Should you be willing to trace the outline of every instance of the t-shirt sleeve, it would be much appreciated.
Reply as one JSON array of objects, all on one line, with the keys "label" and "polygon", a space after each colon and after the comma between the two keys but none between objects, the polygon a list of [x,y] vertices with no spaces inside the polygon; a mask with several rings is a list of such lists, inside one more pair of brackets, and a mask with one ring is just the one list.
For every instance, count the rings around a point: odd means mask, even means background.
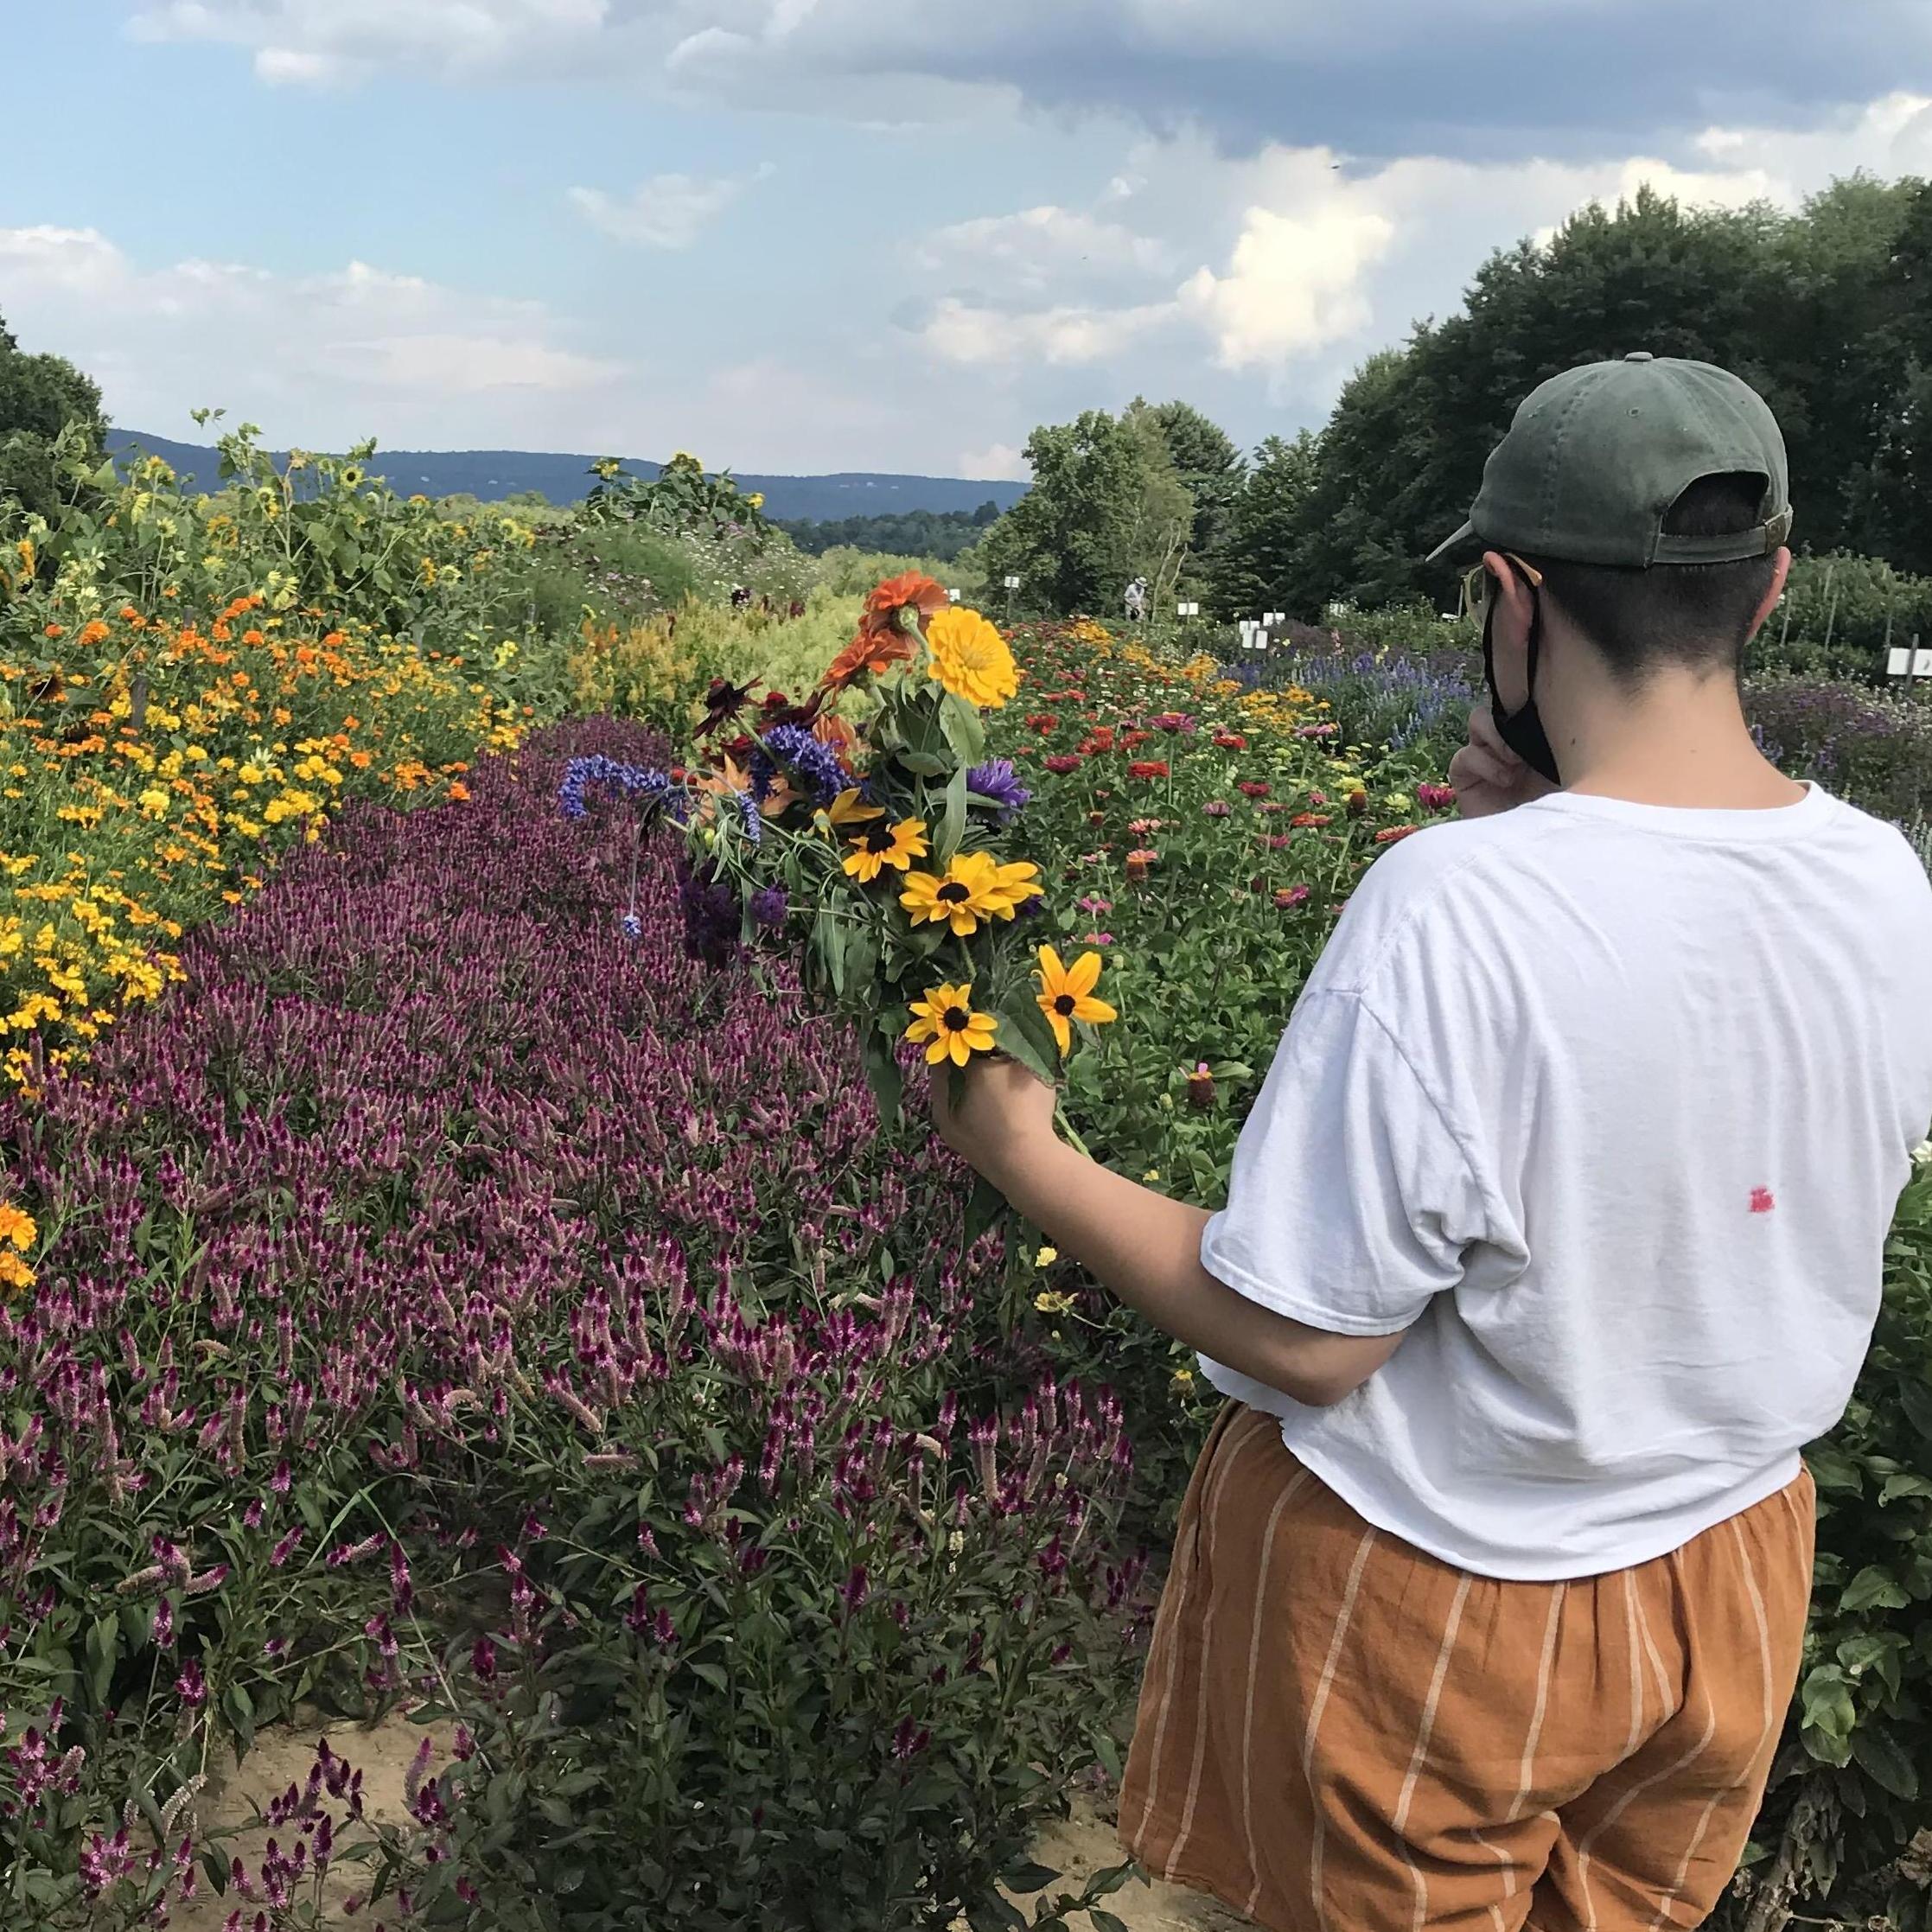
[{"label": "t-shirt sleeve", "polygon": [[1205,1227],[1201,1253],[1206,1271],[1244,1295],[1287,1317],[1329,1332],[1363,1336],[1394,1334],[1412,1325],[1434,1296],[1461,1280],[1463,1249],[1487,1234],[1482,1189],[1452,1129],[1393,1033],[1354,992],[1309,991],[1298,1004],[1235,1150],[1227,1207]]}]

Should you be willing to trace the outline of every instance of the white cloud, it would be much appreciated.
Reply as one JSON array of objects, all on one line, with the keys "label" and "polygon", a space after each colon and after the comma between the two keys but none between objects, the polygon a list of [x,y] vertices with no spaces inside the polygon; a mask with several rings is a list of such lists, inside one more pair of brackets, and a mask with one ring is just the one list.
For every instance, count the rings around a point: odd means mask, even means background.
[{"label": "white cloud", "polygon": [[1008,310],[971,304],[948,296],[936,303],[919,333],[934,354],[944,360],[972,366],[1043,361],[1052,366],[1090,364],[1117,355],[1130,341],[1170,320],[1173,305],[1166,303],[1111,309],[1064,304],[1036,310]]},{"label": "white cloud", "polygon": [[1047,294],[1072,275],[1090,292],[1106,285],[1145,291],[1170,275],[1181,258],[1175,244],[1082,212],[1049,204],[1004,215],[977,218],[940,228],[925,239],[914,255],[915,267],[943,284],[982,294],[992,290],[1010,299]]},{"label": "white cloud", "polygon": [[120,422],[156,433],[182,433],[187,407],[234,403],[295,441],[344,443],[377,430],[391,443],[449,430],[458,418],[481,430],[538,423],[576,398],[608,394],[626,372],[623,364],[572,348],[541,305],[475,294],[354,262],[328,273],[287,277],[245,265],[193,260],[144,270],[99,231],[39,226],[0,230],[0,285],[7,288],[9,319],[24,341],[58,347],[102,381],[109,410]]},{"label": "white cloud", "polygon": [[755,181],[767,178],[773,170],[768,163],[749,175],[698,176],[671,172],[650,177],[626,196],[615,196],[601,189],[575,186],[569,191],[571,201],[590,225],[607,235],[626,244],[671,250],[685,249]]},{"label": "white cloud", "polygon": [[1030,481],[1031,469],[1020,448],[997,442],[983,450],[964,451],[958,458],[959,473],[963,477],[976,481]]},{"label": "white cloud", "polygon": [[1396,233],[1393,222],[1384,213],[1334,203],[1304,214],[1258,207],[1249,208],[1225,276],[1203,266],[1182,287],[1182,305],[1199,316],[1213,335],[1218,361],[1229,369],[1273,366],[1359,333],[1374,320],[1364,284],[1366,272],[1387,253]]}]

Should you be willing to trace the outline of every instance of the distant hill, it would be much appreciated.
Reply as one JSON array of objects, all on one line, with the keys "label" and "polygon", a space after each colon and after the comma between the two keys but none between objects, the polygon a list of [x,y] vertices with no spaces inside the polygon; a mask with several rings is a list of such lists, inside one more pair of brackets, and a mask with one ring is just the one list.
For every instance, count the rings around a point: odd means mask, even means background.
[{"label": "distant hill", "polygon": [[[764,493],[766,513],[775,520],[821,521],[920,512],[972,512],[990,500],[1004,510],[1025,493],[1025,484],[882,473],[841,473],[812,476],[738,475],[741,488]],[[439,497],[467,493],[484,501],[497,501],[533,491],[558,506],[582,501],[590,486],[590,456],[513,451],[423,452],[379,450],[370,467],[400,493]],[[204,492],[220,487],[217,450],[136,431],[116,431],[109,435],[109,447],[118,460],[132,447],[161,456]],[[659,473],[660,464],[642,460],[626,460],[626,471],[648,480]]]}]

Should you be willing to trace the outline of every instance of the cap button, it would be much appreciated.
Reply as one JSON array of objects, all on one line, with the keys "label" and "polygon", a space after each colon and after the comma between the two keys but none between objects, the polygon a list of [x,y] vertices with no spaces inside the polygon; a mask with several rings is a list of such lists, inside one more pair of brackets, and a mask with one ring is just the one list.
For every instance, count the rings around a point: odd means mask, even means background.
[{"label": "cap button", "polygon": [[1655,359],[1652,352],[1639,350],[1627,353],[1623,360],[1634,362],[1649,361]]}]

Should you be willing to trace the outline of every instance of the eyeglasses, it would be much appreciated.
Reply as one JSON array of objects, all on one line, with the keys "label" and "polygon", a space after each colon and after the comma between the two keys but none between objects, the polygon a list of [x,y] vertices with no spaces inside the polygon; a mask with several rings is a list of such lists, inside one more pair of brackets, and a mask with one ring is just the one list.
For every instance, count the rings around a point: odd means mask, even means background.
[{"label": "eyeglasses", "polygon": [[[1462,609],[1463,615],[1480,624],[1486,621],[1493,579],[1486,565],[1479,564],[1463,576],[1462,588]],[[1516,569],[1533,589],[1541,589],[1544,580],[1542,573],[1514,553],[1503,552],[1506,560]]]}]

